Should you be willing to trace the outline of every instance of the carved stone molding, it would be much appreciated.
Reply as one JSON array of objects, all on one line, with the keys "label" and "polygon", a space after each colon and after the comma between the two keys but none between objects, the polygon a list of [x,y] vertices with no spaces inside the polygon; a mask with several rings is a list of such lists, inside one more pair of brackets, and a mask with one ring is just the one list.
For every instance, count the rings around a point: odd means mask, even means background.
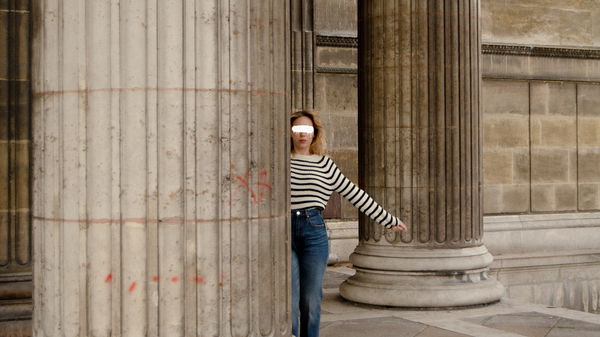
[{"label": "carved stone molding", "polygon": [[499,44],[482,44],[481,49],[481,54],[510,55],[542,57],[569,58],[588,59],[600,59],[600,49],[574,48],[545,47],[539,46],[511,45]]},{"label": "carved stone molding", "polygon": [[323,67],[315,67],[315,72],[318,73],[327,73],[348,74],[355,74],[359,73],[357,68],[353,68]]},{"label": "carved stone molding", "polygon": [[323,35],[316,35],[315,42],[316,46],[340,47],[351,48],[358,48],[358,37],[331,36]]},{"label": "carved stone molding", "polygon": [[[600,49],[580,48],[569,48],[551,47],[501,44],[483,43],[481,46],[481,54],[509,55],[514,55],[542,57],[572,58],[587,59],[600,59]],[[358,37],[352,37],[320,35],[316,35],[315,40],[316,46],[342,47],[349,48],[358,48]]]}]

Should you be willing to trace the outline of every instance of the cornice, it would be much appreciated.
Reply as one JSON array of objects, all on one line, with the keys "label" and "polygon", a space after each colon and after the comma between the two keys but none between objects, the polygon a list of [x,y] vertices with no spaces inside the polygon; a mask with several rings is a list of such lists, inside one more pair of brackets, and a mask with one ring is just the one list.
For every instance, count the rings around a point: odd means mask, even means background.
[{"label": "cornice", "polygon": [[[503,44],[483,43],[481,46],[481,54],[502,55],[529,56],[536,57],[571,58],[584,59],[600,59],[600,48],[593,48],[555,47],[541,46],[519,45]],[[320,35],[316,34],[315,39],[316,46],[354,48],[358,47],[358,37],[356,37]]]},{"label": "cornice", "polygon": [[536,57],[570,58],[585,59],[600,59],[600,49],[582,48],[572,48],[550,47],[500,44],[494,44],[484,43],[481,47],[482,54],[503,55],[529,56]]},{"label": "cornice", "polygon": [[358,48],[358,38],[356,37],[334,36],[322,35],[315,35],[315,44],[318,46],[339,47],[352,48]]}]

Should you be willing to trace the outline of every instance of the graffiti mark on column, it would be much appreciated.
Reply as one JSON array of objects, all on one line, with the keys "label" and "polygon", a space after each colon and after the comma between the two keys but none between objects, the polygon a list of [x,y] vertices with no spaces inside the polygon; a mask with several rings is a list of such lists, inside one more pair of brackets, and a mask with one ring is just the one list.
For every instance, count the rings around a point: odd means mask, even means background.
[{"label": "graffiti mark on column", "polygon": [[[202,275],[197,275],[192,278],[192,281],[198,284],[205,284],[206,280]],[[129,292],[133,292],[137,288],[138,282],[136,281],[132,281],[129,286],[128,289]],[[113,279],[113,274],[111,273],[104,277],[104,283],[111,283]],[[174,283],[176,283],[182,280],[179,276],[173,276],[167,279]],[[219,277],[219,283],[221,286],[226,279],[227,281],[227,275],[221,274]],[[153,275],[150,282],[159,282],[159,275]]]},{"label": "graffiti mark on column", "polygon": [[130,293],[134,291],[135,291],[135,290],[137,286],[137,281],[136,283],[135,281],[131,283],[128,289],[128,293],[129,291]]},{"label": "graffiti mark on column", "polygon": [[272,186],[268,183],[269,179],[269,172],[266,170],[261,170],[258,175],[258,181],[250,186],[249,182],[248,182],[250,174],[248,172],[242,176],[238,175],[234,175],[234,177],[240,184],[240,185],[250,193],[253,203],[256,204],[260,203],[267,198],[271,198],[272,192]]}]

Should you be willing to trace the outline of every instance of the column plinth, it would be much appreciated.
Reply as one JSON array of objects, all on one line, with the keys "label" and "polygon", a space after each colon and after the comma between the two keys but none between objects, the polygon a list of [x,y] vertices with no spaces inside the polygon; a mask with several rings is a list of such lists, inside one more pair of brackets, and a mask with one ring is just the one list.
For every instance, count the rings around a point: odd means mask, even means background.
[{"label": "column plinth", "polygon": [[351,256],[351,261],[357,273],[340,286],[340,295],[346,299],[357,302],[378,305],[408,307],[422,307],[426,308],[463,306],[494,302],[502,296],[503,290],[496,280],[488,278],[487,269],[493,258],[484,246],[458,249],[425,249],[415,248],[393,249],[387,247],[360,245]]}]

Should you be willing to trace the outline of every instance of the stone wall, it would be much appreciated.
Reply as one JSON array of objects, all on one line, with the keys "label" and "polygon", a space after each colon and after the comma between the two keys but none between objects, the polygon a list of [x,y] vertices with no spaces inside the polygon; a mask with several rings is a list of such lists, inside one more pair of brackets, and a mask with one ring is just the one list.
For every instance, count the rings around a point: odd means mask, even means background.
[{"label": "stone wall", "polygon": [[557,46],[581,46],[600,47],[600,6],[597,0],[578,0],[574,1],[554,0],[481,0],[482,40],[486,42],[494,41],[499,43],[518,44],[550,45]]},{"label": "stone wall", "polygon": [[[595,211],[600,210],[600,117],[599,51],[593,48],[600,46],[600,4],[596,1],[573,1],[569,2],[554,0],[505,1],[482,0],[482,39],[484,44],[482,94],[484,170],[484,213],[489,214]],[[547,47],[525,53],[521,45]]]},{"label": "stone wall", "polygon": [[[315,44],[315,110],[320,113],[327,131],[328,153],[347,177],[356,183],[358,179],[357,150],[358,146],[357,127],[357,118],[358,104],[357,83],[356,0],[331,0],[315,2],[314,16],[314,30],[316,35]],[[344,199],[339,202],[339,197],[335,193],[328,208],[339,207],[339,211],[334,210],[333,215],[340,218],[358,218],[358,212],[354,206]]]},{"label": "stone wall", "polygon": [[484,149],[484,210],[486,214],[593,211],[600,210],[600,130],[600,84],[571,81],[550,81],[514,78],[510,79],[488,78],[482,82],[483,143]]},{"label": "stone wall", "polygon": [[484,241],[496,259],[491,267],[492,274],[505,286],[507,296],[527,301],[588,311],[598,311],[600,295],[599,251],[600,229],[600,113],[600,26],[600,3],[596,1],[568,1],[552,0],[504,1],[482,0],[482,91],[484,202]]}]

